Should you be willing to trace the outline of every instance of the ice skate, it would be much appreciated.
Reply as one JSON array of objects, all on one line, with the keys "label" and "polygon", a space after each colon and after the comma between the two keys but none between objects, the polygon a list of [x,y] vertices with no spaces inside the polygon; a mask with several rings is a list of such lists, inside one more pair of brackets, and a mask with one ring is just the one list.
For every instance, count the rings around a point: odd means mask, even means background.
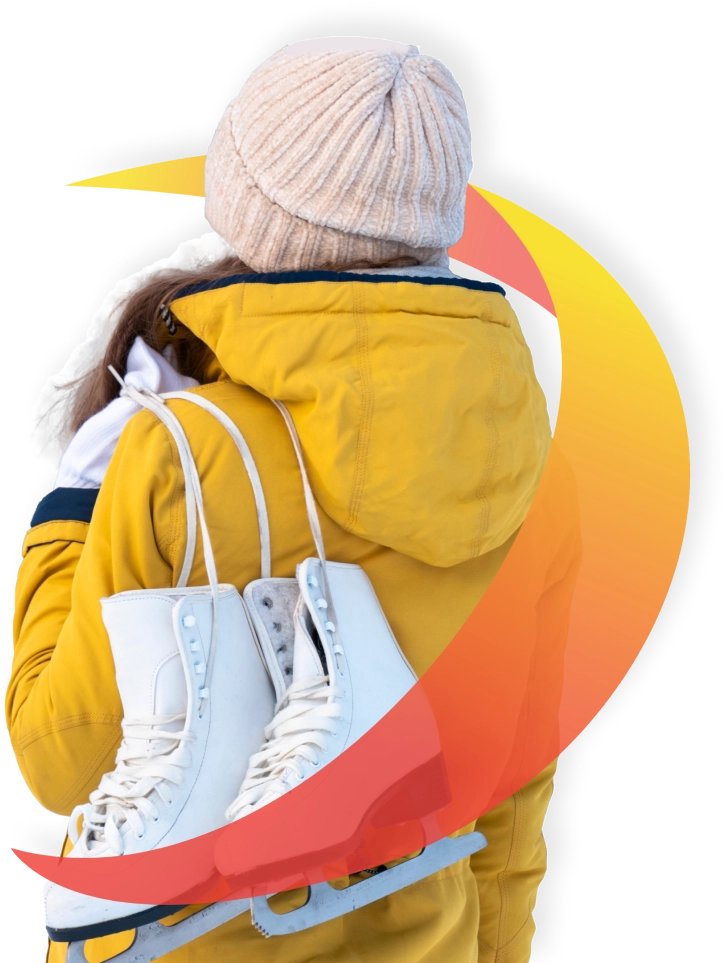
[{"label": "ice skate", "polygon": [[[416,677],[397,644],[367,577],[358,565],[326,562],[318,517],[297,436],[287,408],[276,402],[289,428],[301,470],[308,514],[319,558],[308,558],[298,566],[296,578],[269,578],[269,572],[245,588],[243,597],[275,690],[276,706],[271,701],[264,732],[247,759],[245,778],[236,787],[226,813],[227,821],[236,821],[278,798],[342,753],[383,717],[416,683]],[[225,901],[211,905],[170,927],[154,921],[175,911],[169,904],[145,919],[139,917],[133,945],[114,958],[119,963],[150,963],[251,909],[254,926],[266,937],[305,930],[385,897],[476,852],[487,843],[480,833],[471,833],[454,839],[446,838],[426,847],[421,854],[389,869],[377,868],[365,879],[339,891],[324,883],[312,885],[305,905],[284,915],[275,914],[265,897]],[[450,800],[433,717],[428,731],[420,736],[417,758],[412,757],[410,774],[371,806],[378,822],[397,824],[400,798],[406,797],[404,811],[422,784],[442,807]],[[221,836],[215,851],[216,870],[232,880],[244,862]],[[68,963],[85,963],[81,942],[69,946]],[[360,825],[337,827],[354,847]],[[301,855],[277,850],[277,869]],[[433,812],[418,812],[415,816],[425,821]],[[276,840],[271,840],[271,853],[276,854]],[[325,852],[314,856],[325,860]]]},{"label": "ice skate", "polygon": [[[370,582],[360,567],[309,558],[298,567],[299,596],[294,615],[292,666],[288,666],[277,650],[289,650],[285,634],[277,633],[280,645],[274,650],[275,634],[267,633],[262,642],[279,697],[276,716],[266,729],[266,743],[252,758],[240,794],[227,812],[231,821],[241,819],[293,789],[347,749],[392,708],[416,682],[416,676],[402,654],[383,615]],[[251,899],[253,923],[266,936],[294,932],[314,926],[382,898],[472,854],[486,844],[483,836],[474,833],[454,839],[445,838],[424,849],[421,855],[338,891],[325,882],[310,887],[306,905],[283,915],[272,912],[265,896]],[[373,801],[369,811],[379,824],[396,824],[399,798],[438,797],[439,809],[449,802],[446,774],[442,765],[434,719],[429,732],[422,732],[417,755],[410,758],[411,773],[383,797]],[[283,586],[265,596],[265,579],[246,587],[245,599],[249,606],[256,598],[261,621],[285,601]],[[237,862],[234,848],[223,835],[216,846],[216,868],[232,880],[244,865],[244,853]],[[301,852],[283,851],[271,840],[271,867],[281,875],[299,859]],[[345,813],[332,831],[356,844],[359,825],[346,826]],[[425,820],[433,813],[421,810],[416,817]],[[328,854],[316,852],[315,859],[324,863]],[[327,581],[329,600],[321,588]],[[426,783],[427,794],[417,790]],[[280,613],[273,624],[280,624]]]},{"label": "ice skate", "polygon": [[[238,591],[231,585],[218,586],[214,560],[204,517],[199,480],[180,425],[160,401],[153,408],[171,430],[181,451],[188,501],[188,543],[182,577],[177,588],[124,592],[102,601],[104,623],[108,631],[124,713],[123,736],[114,771],[105,775],[83,810],[83,824],[79,834],[74,830],[78,811],[71,819],[72,859],[137,854],[199,836],[224,825],[227,806],[235,798],[250,755],[260,747],[264,728],[274,713],[274,691]],[[69,959],[84,960],[82,941],[138,927],[176,912],[174,882],[170,880],[169,903],[155,906],[116,902],[80,894],[54,884],[46,885],[46,924],[51,940],[70,942]],[[210,585],[184,588],[193,556],[198,515]],[[269,547],[264,502],[259,502],[264,574],[269,574]],[[256,476],[253,487],[261,491]]]},{"label": "ice skate", "polygon": [[[306,474],[302,452],[290,415],[283,406],[278,405],[289,429],[301,469],[310,524],[319,557],[306,559],[297,569],[298,599],[290,618],[295,589],[283,579],[253,581],[244,592],[278,696],[275,719],[266,727],[264,747],[253,756],[239,795],[227,812],[232,822],[255,812],[306,780],[346,750],[379,721],[418,681],[397,643],[368,578],[359,565],[327,562],[314,499]],[[381,898],[479,850],[486,842],[479,833],[456,839],[443,839],[423,850],[422,855],[338,892],[323,882],[311,888],[306,906],[283,915],[272,913],[264,896],[251,900],[253,922],[265,936],[302,930]],[[442,809],[450,800],[435,720],[430,716],[409,756],[410,774],[381,798],[372,800],[368,813],[385,825],[397,824],[401,798],[426,795],[430,810]],[[215,859],[218,870],[231,881],[245,869],[245,853],[236,853],[234,843],[223,833],[216,846]],[[299,863],[301,851],[284,850],[291,841],[270,840],[270,869],[282,875]],[[344,813],[332,830],[331,852],[346,839],[354,849],[361,826],[347,825]],[[422,822],[433,817],[433,811],[416,812]],[[326,862],[326,853],[316,852],[316,861]],[[416,791],[426,783],[427,794]]]}]

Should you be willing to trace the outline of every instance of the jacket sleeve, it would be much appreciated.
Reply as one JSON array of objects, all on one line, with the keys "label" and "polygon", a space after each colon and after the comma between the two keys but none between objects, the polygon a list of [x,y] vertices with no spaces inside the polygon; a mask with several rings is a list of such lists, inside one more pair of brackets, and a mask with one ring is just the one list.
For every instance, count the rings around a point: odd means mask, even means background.
[{"label": "jacket sleeve", "polygon": [[[135,415],[122,435],[89,518],[82,519],[72,505],[73,497],[85,497],[73,489],[59,489],[43,500],[26,537],[17,584],[12,672],[6,699],[6,720],[20,769],[31,791],[46,808],[65,814],[89,796],[103,773],[113,768],[115,752],[121,737],[121,709],[110,646],[101,615],[101,598],[123,591],[153,586],[172,586],[173,571],[167,560],[172,540],[185,528],[179,511],[182,472],[165,428],[148,412]],[[168,531],[168,543],[158,543],[155,533],[155,518],[158,530]],[[62,492],[76,492],[64,499]]]}]

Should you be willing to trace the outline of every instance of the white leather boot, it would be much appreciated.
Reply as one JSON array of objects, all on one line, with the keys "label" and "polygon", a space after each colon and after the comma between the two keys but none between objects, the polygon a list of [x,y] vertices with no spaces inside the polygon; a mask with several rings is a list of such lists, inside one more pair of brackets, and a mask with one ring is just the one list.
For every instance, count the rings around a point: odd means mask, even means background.
[{"label": "white leather boot", "polygon": [[[208,680],[207,710],[200,714],[198,688],[211,643],[212,603],[208,589],[129,592],[103,600],[103,614],[114,656],[118,685],[124,709],[123,740],[117,755],[117,769],[103,777],[98,789],[91,796],[80,836],[70,856],[83,859],[144,852],[194,837],[224,826],[227,805],[237,792],[247,759],[261,744],[264,726],[273,714],[273,691],[235,587],[220,587],[218,617],[219,644],[212,678]],[[49,884],[46,888],[46,919],[50,937],[61,942],[88,939],[136,926],[174,913],[174,907],[109,902]]]},{"label": "white leather boot", "polygon": [[[290,413],[275,401],[288,426],[301,472],[307,510],[318,558],[308,558],[298,566],[296,579],[264,579],[248,584],[243,595],[275,685],[278,701],[274,720],[266,727],[264,745],[252,758],[239,795],[227,813],[233,823],[284,795],[344,752],[380,720],[414,687],[417,678],[398,646],[368,578],[358,565],[327,562],[315,502],[306,472],[302,450]],[[361,781],[356,807],[337,806],[328,816],[326,845],[312,849],[304,833],[287,825],[266,841],[265,866],[271,878],[299,880],[305,866],[321,867],[356,849],[369,822],[379,827],[395,826],[417,820],[422,830],[420,855],[389,868],[377,867],[368,877],[340,891],[321,881],[310,886],[306,904],[282,915],[272,910],[265,895],[250,898],[253,925],[265,936],[297,932],[315,926],[389,895],[471,855],[487,843],[479,832],[440,840],[436,812],[451,800],[436,720],[422,691],[414,740],[405,736],[396,750],[406,761],[406,771],[385,788],[370,788],[370,781]],[[238,849],[237,835],[232,827],[217,838],[214,863],[232,886],[246,887],[250,867],[248,855]],[[160,934],[157,947],[169,942]]]},{"label": "white leather boot", "polygon": [[[157,412],[176,436],[185,472],[190,524],[184,570],[190,569],[198,513],[210,585],[197,588],[149,589],[121,593],[101,601],[103,616],[113,653],[118,687],[124,711],[123,736],[114,771],[105,775],[85,806],[83,827],[69,856],[89,859],[146,852],[205,834],[225,825],[225,811],[236,795],[250,755],[258,749],[274,710],[274,690],[239,594],[233,586],[218,584],[196,471],[181,428],[167,408]],[[50,883],[45,894],[47,929],[51,940],[75,942],[134,928],[172,914],[177,906],[121,903],[83,895]],[[264,556],[267,532],[263,506],[261,529],[264,573],[269,572],[269,556]],[[70,837],[75,840],[78,811],[71,818]],[[167,899],[179,897],[170,878]],[[206,867],[200,867],[200,880],[205,878]]]},{"label": "white leather boot", "polygon": [[[397,643],[368,578],[359,565],[327,562],[315,503],[305,470],[302,451],[289,412],[278,403],[291,435],[301,470],[309,521],[319,557],[306,559],[297,568],[297,580],[263,579],[249,584],[243,594],[279,697],[274,718],[265,731],[265,743],[252,758],[238,797],[227,811],[230,821],[241,819],[297,786],[341,754],[385,716],[418,681]],[[450,801],[436,721],[426,706],[415,743],[406,748],[411,782],[426,783],[426,797],[436,811]],[[299,868],[301,856],[306,859],[305,842],[294,842],[284,834],[269,841],[267,865],[280,874]],[[248,870],[244,853],[236,851],[235,833],[221,834],[215,849],[215,862],[220,873],[232,879]],[[331,848],[346,842],[354,849],[361,822],[339,811],[331,828]],[[384,799],[371,799],[369,807],[387,822],[386,806],[396,819],[398,786],[391,786]],[[416,812],[421,820],[434,814]],[[291,619],[292,601],[298,597]]]},{"label": "white leather boot", "polygon": [[[399,647],[381,609],[369,579],[359,566],[310,558],[298,565],[297,584],[299,595],[295,609],[291,671],[274,643],[273,633],[260,631],[266,601],[272,614],[276,602],[284,600],[262,580],[250,584],[244,592],[247,606],[256,609],[258,634],[278,696],[276,715],[266,729],[263,747],[252,757],[240,793],[228,811],[228,820],[235,821],[273,801],[330,763],[376,724],[416,683],[416,676]],[[409,757],[413,769],[439,759],[440,745],[433,715],[428,730],[419,732],[415,757]],[[238,868],[223,834],[216,851],[217,868],[226,875],[234,875]],[[280,646],[287,652],[290,646],[283,633]],[[329,591],[324,591],[324,563]],[[444,793],[442,805],[449,800]]]}]

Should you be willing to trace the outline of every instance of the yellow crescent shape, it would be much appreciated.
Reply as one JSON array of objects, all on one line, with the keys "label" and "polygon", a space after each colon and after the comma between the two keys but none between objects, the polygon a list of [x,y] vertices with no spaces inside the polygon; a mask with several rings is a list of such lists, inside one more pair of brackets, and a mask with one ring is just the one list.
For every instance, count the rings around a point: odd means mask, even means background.
[{"label": "yellow crescent shape", "polygon": [[205,155],[200,155],[136,167],[75,182],[65,186],[78,186],[126,189],[190,195],[204,197],[204,171]]}]

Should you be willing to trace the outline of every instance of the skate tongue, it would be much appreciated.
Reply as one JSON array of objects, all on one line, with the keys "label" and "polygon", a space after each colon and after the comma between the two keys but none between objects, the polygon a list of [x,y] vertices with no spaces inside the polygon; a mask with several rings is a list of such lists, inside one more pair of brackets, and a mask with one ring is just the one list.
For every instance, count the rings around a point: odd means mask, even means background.
[{"label": "skate tongue", "polygon": [[295,682],[316,677],[324,677],[327,673],[323,649],[307,608],[301,597],[296,607],[295,622],[294,651],[292,681]]}]

